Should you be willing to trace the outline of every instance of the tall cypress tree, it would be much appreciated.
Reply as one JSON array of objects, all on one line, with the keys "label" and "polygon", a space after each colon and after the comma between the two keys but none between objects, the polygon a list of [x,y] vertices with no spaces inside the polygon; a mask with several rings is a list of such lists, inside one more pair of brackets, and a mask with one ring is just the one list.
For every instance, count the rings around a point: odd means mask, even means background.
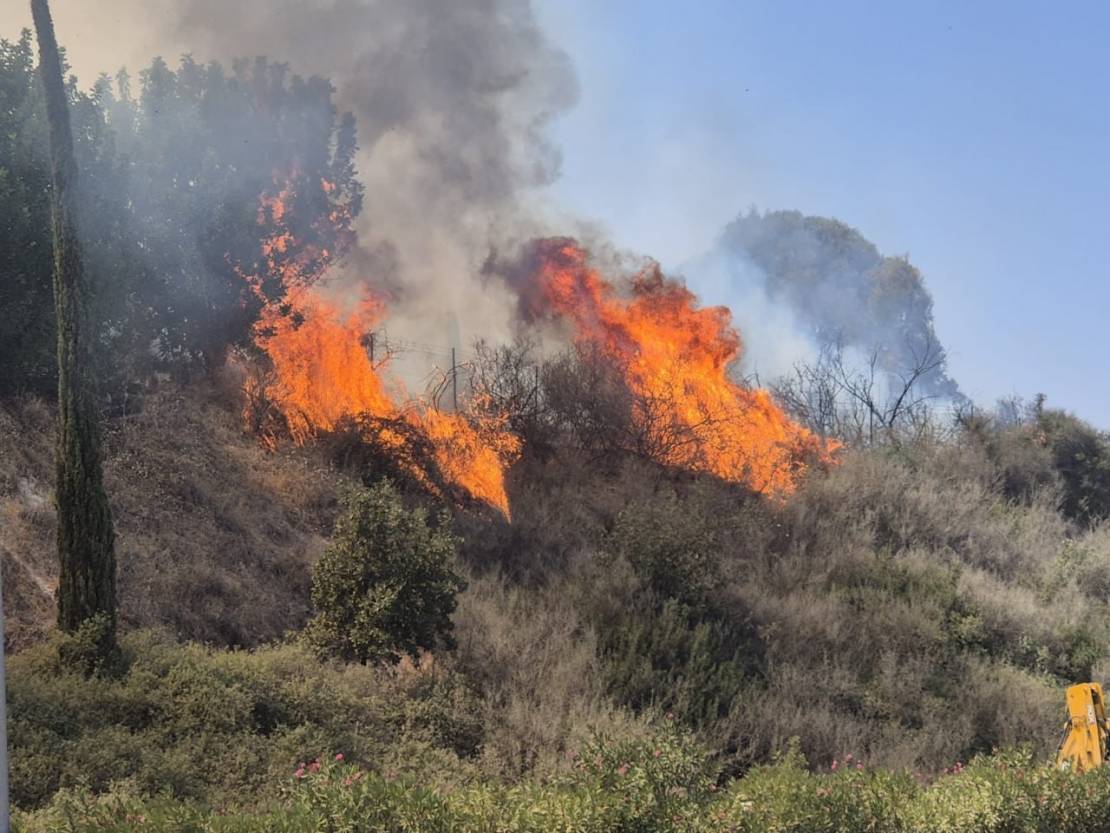
[{"label": "tall cypress tree", "polygon": [[39,46],[40,69],[46,101],[49,130],[52,191],[51,200],[54,254],[54,290],[58,340],[58,398],[59,412],[56,453],[56,493],[60,571],[57,594],[58,626],[64,632],[74,632],[87,623],[96,623],[94,651],[103,659],[115,650],[116,602],[116,569],[113,526],[102,478],[99,419],[91,356],[93,346],[86,300],[86,282],[81,248],[76,229],[75,198],[77,168],[61,62],[47,0],[30,0]]}]

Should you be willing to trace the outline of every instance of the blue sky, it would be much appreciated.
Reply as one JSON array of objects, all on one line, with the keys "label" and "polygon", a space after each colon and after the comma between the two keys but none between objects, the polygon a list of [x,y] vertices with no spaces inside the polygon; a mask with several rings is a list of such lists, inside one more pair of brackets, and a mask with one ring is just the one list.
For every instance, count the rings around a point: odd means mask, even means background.
[{"label": "blue sky", "polygon": [[1103,364],[1110,345],[1102,324],[1110,309],[1104,202],[1110,189],[1110,50],[1110,4],[999,2],[799,2],[795,0],[669,3],[658,0],[537,0],[542,20],[575,62],[582,89],[580,105],[556,125],[555,136],[564,153],[563,178],[554,188],[561,203],[609,228],[617,243],[676,265],[706,249],[731,217],[751,205],[833,216],[857,228],[886,254],[909,254],[933,290],[937,331],[949,351],[951,371],[975,400],[990,405],[999,396],[1045,392],[1050,402],[1110,429],[1110,396]]}]

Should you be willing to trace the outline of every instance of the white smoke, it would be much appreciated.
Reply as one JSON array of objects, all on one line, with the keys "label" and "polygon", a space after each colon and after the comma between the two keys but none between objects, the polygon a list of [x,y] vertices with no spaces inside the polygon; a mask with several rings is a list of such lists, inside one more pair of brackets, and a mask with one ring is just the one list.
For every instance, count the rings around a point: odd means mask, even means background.
[{"label": "white smoke", "polygon": [[790,374],[799,363],[810,363],[816,360],[820,349],[789,305],[773,301],[768,293],[766,276],[761,269],[745,257],[714,250],[687,263],[681,269],[689,287],[707,304],[725,305],[731,309],[734,324],[740,332],[743,344],[738,370],[744,377],[754,377],[765,383]]}]

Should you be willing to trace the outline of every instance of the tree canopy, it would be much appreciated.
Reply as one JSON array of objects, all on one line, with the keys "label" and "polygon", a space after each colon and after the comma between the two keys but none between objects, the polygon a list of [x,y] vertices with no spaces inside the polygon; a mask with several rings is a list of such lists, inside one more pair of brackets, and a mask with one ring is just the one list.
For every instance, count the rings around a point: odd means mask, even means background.
[{"label": "tree canopy", "polygon": [[[351,223],[362,207],[362,186],[354,179],[355,127],[353,116],[337,112],[330,83],[323,78],[303,78],[264,58],[234,63],[229,72],[218,63],[202,65],[186,55],[175,70],[158,58],[139,74],[137,90],[126,72],[100,78],[89,92],[79,89],[72,76],[67,85],[77,160],[83,175],[79,198],[91,298],[100,373],[106,390],[155,369],[177,371],[218,365],[228,346],[245,341],[264,301],[279,299],[286,288],[272,280],[254,284],[243,277],[262,273],[263,242],[274,235],[278,218],[260,210],[260,196],[281,192],[293,203],[280,219],[303,251],[322,261],[342,253],[354,240]],[[7,312],[0,322],[0,394],[22,389],[46,393],[54,388],[52,299],[50,289],[49,175],[45,113],[29,32],[16,41],[0,41],[0,304]],[[301,272],[318,276],[322,263],[305,263]]]}]

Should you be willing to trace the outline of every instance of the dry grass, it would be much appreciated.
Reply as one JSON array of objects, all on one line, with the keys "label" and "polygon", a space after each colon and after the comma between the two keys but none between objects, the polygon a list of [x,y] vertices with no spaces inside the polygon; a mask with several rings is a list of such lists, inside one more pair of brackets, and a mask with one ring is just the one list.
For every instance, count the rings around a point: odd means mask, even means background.
[{"label": "dry grass", "polygon": [[[736,487],[623,458],[599,460],[573,448],[523,459],[511,472],[512,525],[480,512],[458,511],[455,517],[471,582],[455,614],[459,653],[436,659],[474,690],[483,731],[473,762],[485,773],[506,779],[561,770],[586,731],[602,726],[632,736],[643,728],[629,708],[655,709],[690,680],[723,666],[718,657],[736,651],[731,707],[688,720],[734,771],[763,760],[797,736],[810,760],[820,767],[849,752],[872,764],[935,770],[990,747],[1029,743],[1044,757],[1057,739],[1064,683],[1110,672],[1102,645],[1110,632],[1110,527],[1082,528],[1059,513],[1053,483],[1012,494],[1003,467],[974,443],[955,440],[849,453],[831,472],[815,472],[796,494],[781,502],[759,499]],[[257,644],[303,624],[308,612],[310,567],[330,531],[341,476],[327,467],[327,448],[265,452],[242,433],[234,408],[211,388],[168,388],[149,397],[141,414],[109,424],[106,479],[118,521],[123,614],[126,625],[167,624],[177,635],[222,644]],[[53,518],[49,498],[51,417],[42,402],[28,399],[0,410],[0,527],[13,643],[23,645],[39,636],[53,619]],[[629,539],[681,564],[693,540],[704,534],[695,561],[714,561],[699,612],[662,621],[664,587],[651,590],[640,552],[608,551],[622,518],[646,533]],[[701,615],[710,616],[736,645],[712,646],[696,633]],[[624,691],[617,666],[640,669]]]},{"label": "dry grass", "polygon": [[[217,644],[246,645],[267,641],[303,624],[307,616],[310,569],[330,532],[339,478],[312,453],[292,450],[270,454],[243,434],[232,409],[209,387],[187,389],[168,386],[147,398],[140,414],[108,421],[105,432],[106,482],[116,522],[122,622],[127,626],[168,625],[178,636]],[[3,555],[10,645],[18,647],[41,637],[53,622],[56,570],[52,497],[52,414],[41,400],[27,399],[0,406],[0,551]]]}]

